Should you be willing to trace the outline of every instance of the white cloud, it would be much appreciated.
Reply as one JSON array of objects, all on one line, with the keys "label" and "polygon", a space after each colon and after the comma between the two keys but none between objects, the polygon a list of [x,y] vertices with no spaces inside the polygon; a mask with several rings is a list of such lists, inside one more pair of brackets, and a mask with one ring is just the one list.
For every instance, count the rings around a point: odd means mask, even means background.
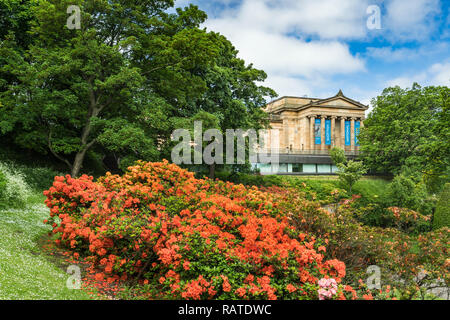
[{"label": "white cloud", "polygon": [[382,47],[368,47],[366,50],[365,56],[376,59],[383,60],[389,62],[399,62],[407,60],[416,60],[422,58],[430,57],[432,55],[442,54],[447,55],[450,48],[450,43],[446,42],[429,42],[417,48],[408,48],[406,47],[394,48],[390,46]]},{"label": "white cloud", "polygon": [[307,81],[293,77],[285,76],[271,76],[264,82],[264,86],[267,86],[275,90],[276,92],[281,93],[282,96],[307,96],[311,97],[312,93],[311,90],[310,85]]},{"label": "white cloud", "polygon": [[404,48],[395,49],[391,47],[367,47],[367,56],[378,59],[380,59],[391,62],[416,59],[420,52],[416,49]]},{"label": "white cloud", "polygon": [[[351,6],[358,6],[359,1],[350,0],[346,1],[327,0],[320,4],[316,1],[303,1],[283,0],[279,1],[261,0],[244,0],[240,7],[224,11],[220,17],[208,20],[205,25],[210,29],[224,34],[235,46],[239,51],[239,56],[256,67],[265,70],[269,76],[266,85],[272,85],[280,95],[301,95],[314,93],[312,86],[322,87],[327,83],[323,80],[338,74],[346,74],[365,70],[364,61],[359,57],[352,55],[347,45],[337,40],[332,40],[327,37],[351,36],[356,34],[353,21],[360,14],[352,14]],[[295,37],[291,34],[302,35],[305,28],[309,34],[316,33],[328,39],[308,41],[302,36]],[[349,13],[347,19],[341,19],[347,9]]]},{"label": "white cloud", "polygon": [[445,63],[440,63],[434,64],[426,70],[417,74],[401,76],[388,81],[386,86],[399,86],[403,88],[407,88],[411,87],[414,82],[416,82],[423,86],[431,85],[435,85],[450,86],[450,61]]},{"label": "white cloud", "polygon": [[385,7],[387,12],[385,22],[386,27],[392,32],[386,32],[386,37],[391,39],[406,40],[427,40],[430,35],[436,28],[436,24],[434,21],[434,17],[440,13],[440,0],[390,0]]},{"label": "white cloud", "polygon": [[431,75],[431,83],[435,85],[450,86],[450,62],[448,62],[443,64],[439,63],[435,64],[430,68],[429,72]]},{"label": "white cloud", "polygon": [[[433,56],[446,57],[450,44],[444,41],[446,31],[441,32],[441,41],[435,38],[430,40],[437,30],[437,17],[440,13],[441,0],[245,0],[178,0],[176,5],[185,5],[190,2],[196,3],[211,15],[205,24],[206,28],[224,34],[239,51],[239,57],[268,73],[268,78],[264,85],[274,88],[280,95],[288,95],[322,97],[336,93],[341,87],[347,95],[366,104],[380,92],[374,91],[387,85],[411,86],[414,81],[424,84],[446,84],[449,70],[448,63],[437,64],[425,70],[416,70],[415,61],[432,61]],[[381,30],[368,30],[366,23],[369,16],[366,11],[369,5],[378,5],[382,8],[381,15]],[[377,60],[393,63],[391,70],[381,69],[374,72],[370,81],[359,74],[356,82],[352,80],[348,76],[366,71],[366,63],[370,67],[378,64]],[[383,41],[387,39],[390,44],[380,48],[370,47],[360,55],[352,53],[345,41],[358,41],[360,45],[373,46],[374,39]],[[396,76],[396,63],[404,61],[411,64],[411,73],[405,74],[386,82],[386,74]],[[401,45],[406,41],[418,41],[417,48],[409,48]]]},{"label": "white cloud", "polygon": [[240,51],[240,55],[247,61],[252,61],[256,67],[261,68],[270,73],[274,73],[288,75],[296,75],[309,78],[314,77],[318,74],[324,74],[349,73],[364,70],[364,65],[361,59],[351,55],[347,45],[334,41],[317,41],[307,42],[294,38],[278,34],[265,33],[259,30],[251,30],[239,31],[238,29],[231,31],[230,29],[226,32],[231,40]]},{"label": "white cloud", "polygon": [[240,27],[249,28],[257,27],[261,31],[274,33],[290,33],[294,32],[308,36],[317,36],[323,39],[350,38],[359,38],[365,36],[366,31],[366,10],[370,0],[323,0],[321,1],[313,0],[243,0],[241,6],[224,11],[219,20],[226,22],[239,22]]}]

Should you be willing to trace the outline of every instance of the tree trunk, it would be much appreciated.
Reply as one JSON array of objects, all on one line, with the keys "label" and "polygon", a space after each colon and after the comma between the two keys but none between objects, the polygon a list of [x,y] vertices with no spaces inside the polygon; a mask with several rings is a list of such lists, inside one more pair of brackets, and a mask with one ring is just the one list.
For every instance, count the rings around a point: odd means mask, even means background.
[{"label": "tree trunk", "polygon": [[85,146],[83,149],[76,154],[74,162],[72,168],[71,176],[74,177],[78,177],[79,174],[82,167],[83,162],[88,148]]},{"label": "tree trunk", "polygon": [[215,163],[214,163],[210,165],[209,166],[209,178],[213,180],[215,179]]}]

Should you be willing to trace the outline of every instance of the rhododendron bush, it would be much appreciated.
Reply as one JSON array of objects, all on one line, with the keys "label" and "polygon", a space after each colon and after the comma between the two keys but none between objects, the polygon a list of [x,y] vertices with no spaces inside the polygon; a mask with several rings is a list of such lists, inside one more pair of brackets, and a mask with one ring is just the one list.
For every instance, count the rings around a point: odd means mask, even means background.
[{"label": "rhododendron bush", "polygon": [[97,275],[98,279],[137,281],[146,288],[153,298],[186,299],[319,299],[319,279],[332,279],[333,288],[320,296],[329,299],[345,298],[353,293],[350,287],[345,290],[341,280],[345,275],[345,264],[335,259],[325,261],[323,254],[326,250],[326,245],[322,240],[301,232],[293,227],[278,206],[279,195],[262,191],[255,187],[247,188],[243,186],[206,179],[195,179],[193,174],[165,161],[160,163],[138,162],[122,176],[108,174],[94,182],[92,177],[84,176],[76,179],[69,176],[56,177],[52,187],[44,193],[51,213],[47,223],[52,224],[57,244],[71,249],[76,257],[85,257],[94,264],[99,271]]}]

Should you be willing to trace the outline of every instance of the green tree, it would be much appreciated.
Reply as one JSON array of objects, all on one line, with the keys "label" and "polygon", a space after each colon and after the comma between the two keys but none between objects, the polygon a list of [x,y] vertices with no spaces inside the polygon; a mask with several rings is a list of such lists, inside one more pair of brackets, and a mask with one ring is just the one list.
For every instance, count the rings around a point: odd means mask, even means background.
[{"label": "green tree", "polygon": [[330,151],[330,156],[334,164],[337,165],[340,163],[346,164],[347,160],[345,155],[345,151],[341,148],[337,147],[333,147]]},{"label": "green tree", "polygon": [[350,194],[352,193],[352,189],[355,183],[367,172],[367,168],[365,166],[361,161],[347,160],[345,156],[345,151],[341,148],[335,147],[330,150],[330,156],[333,162],[337,166],[338,170],[337,172],[340,181],[343,186],[346,187]]},{"label": "green tree", "polygon": [[436,126],[433,129],[433,133],[436,138],[428,142],[425,147],[425,152],[427,156],[427,159],[425,167],[425,176],[424,178],[430,191],[436,194],[440,192],[445,183],[449,181],[450,171],[450,88],[446,87],[442,87],[440,91],[441,99],[443,103],[442,108],[438,113]]},{"label": "green tree", "polygon": [[387,187],[383,196],[384,207],[398,207],[411,209],[426,214],[431,213],[426,210],[427,199],[428,197],[426,189],[424,185],[421,181],[416,182],[413,178],[403,173],[397,175]]},{"label": "green tree", "polygon": [[449,166],[450,152],[448,141],[450,137],[449,125],[449,87],[423,87],[415,84],[409,89],[403,89],[395,87],[385,89],[381,95],[372,100],[374,108],[365,121],[365,125],[359,137],[364,162],[374,171],[387,173],[398,174],[406,168],[410,168],[422,174],[438,176],[445,176]]},{"label": "green tree", "polygon": [[34,9],[38,4],[40,0],[0,0],[0,40],[4,40],[9,34],[13,34],[16,40],[18,47],[24,50],[28,48],[32,41],[32,36],[29,31],[34,20]]},{"label": "green tree", "polygon": [[440,196],[435,212],[433,219],[433,229],[438,229],[442,227],[446,227],[450,228],[450,183],[447,183],[444,188]]},{"label": "green tree", "polygon": [[[32,42],[32,36],[30,32],[32,23],[35,19],[34,10],[40,0],[30,0],[26,1],[20,0],[0,0],[0,46],[4,45],[4,41],[11,45],[10,39],[16,39],[13,43],[17,51],[23,55]],[[10,85],[17,81],[17,79],[13,73],[4,70],[4,66],[8,63],[8,56],[2,54],[0,57],[0,92],[4,92],[8,87]]]},{"label": "green tree", "polygon": [[348,188],[349,193],[352,193],[352,189],[354,185],[367,171],[366,167],[364,165],[361,161],[356,161],[350,160],[345,164],[341,163],[337,164],[338,169],[337,173],[341,182]]},{"label": "green tree", "polygon": [[[266,72],[254,68],[251,64],[247,65],[244,60],[238,58],[238,52],[229,40],[219,34],[215,33],[215,42],[220,50],[212,65],[200,66],[194,73],[204,80],[207,88],[204,93],[191,101],[189,107],[182,110],[177,116],[193,118],[205,121],[204,126],[205,130],[212,128],[220,130],[224,137],[227,129],[240,129],[245,130],[252,129],[257,130],[267,128],[269,124],[267,115],[263,110],[267,97],[275,97],[276,93],[271,89],[258,84],[263,82],[267,77]],[[245,165],[231,165],[231,171],[242,171],[249,167],[247,156]],[[214,177],[216,169],[223,169],[226,165],[209,165],[209,177]],[[208,114],[214,117],[213,125],[208,117],[199,119],[198,116]],[[252,147],[246,140],[246,152]],[[171,148],[163,148],[168,154]],[[188,122],[193,125],[192,121]]]},{"label": "green tree", "polygon": [[[275,96],[273,90],[256,84],[266,78],[265,73],[252,67],[237,57],[237,51],[224,36],[198,28],[207,19],[206,14],[193,5],[169,14],[166,10],[174,5],[172,0],[113,0],[109,1],[95,0],[35,0],[39,5],[33,8],[32,43],[24,54],[17,49],[17,40],[12,33],[0,43],[0,57],[7,57],[6,62],[0,65],[0,73],[11,75],[16,79],[1,96],[0,130],[18,145],[44,154],[49,153],[66,164],[74,176],[78,175],[87,154],[100,158],[111,156],[122,170],[138,158],[149,161],[170,157],[173,144],[170,138],[174,129],[178,128],[179,119],[190,119],[202,111],[217,117],[220,130],[239,128],[261,128],[267,126],[266,116],[261,107],[265,106],[265,98]],[[65,11],[69,5],[78,5],[81,9],[81,30],[70,30],[65,26],[68,15]]]},{"label": "green tree", "polygon": [[[170,127],[168,118],[174,111],[189,107],[187,103],[206,90],[205,82],[193,72],[198,65],[208,66],[218,51],[214,41],[216,36],[198,28],[207,16],[196,7],[192,6],[168,15],[165,11],[174,4],[172,0],[151,1],[123,0],[104,1],[98,0],[42,0],[35,9],[36,23],[32,29],[34,42],[23,56],[17,49],[16,40],[12,36],[0,46],[1,56],[10,57],[1,70],[12,74],[19,80],[1,95],[2,107],[0,126],[3,133],[13,133],[15,142],[21,146],[44,153],[49,152],[68,166],[75,177],[79,174],[87,152],[117,152],[121,155],[129,154],[138,159],[154,160],[158,157],[160,141],[167,140]],[[68,16],[66,12],[68,5],[78,5],[81,9],[81,30],[70,30],[65,26]]]}]

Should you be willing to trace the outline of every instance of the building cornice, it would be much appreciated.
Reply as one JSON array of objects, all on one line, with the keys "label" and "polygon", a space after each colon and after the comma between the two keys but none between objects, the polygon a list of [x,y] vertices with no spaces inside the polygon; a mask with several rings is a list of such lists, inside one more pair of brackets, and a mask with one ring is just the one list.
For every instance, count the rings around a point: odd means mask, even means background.
[{"label": "building cornice", "polygon": [[[357,101],[347,97],[342,93],[342,90],[338,90],[340,91],[334,96],[329,98],[323,99],[312,98],[302,97],[291,97],[285,96],[273,101],[266,106],[268,106],[283,99],[289,98],[296,99],[310,100],[310,102],[306,104],[302,105],[283,104],[275,109],[267,112],[273,114],[277,114],[281,113],[285,111],[297,112],[314,107],[343,109],[356,110],[366,111],[369,107]],[[346,106],[326,105],[322,104],[336,100],[337,99],[341,99],[355,106]]]}]

